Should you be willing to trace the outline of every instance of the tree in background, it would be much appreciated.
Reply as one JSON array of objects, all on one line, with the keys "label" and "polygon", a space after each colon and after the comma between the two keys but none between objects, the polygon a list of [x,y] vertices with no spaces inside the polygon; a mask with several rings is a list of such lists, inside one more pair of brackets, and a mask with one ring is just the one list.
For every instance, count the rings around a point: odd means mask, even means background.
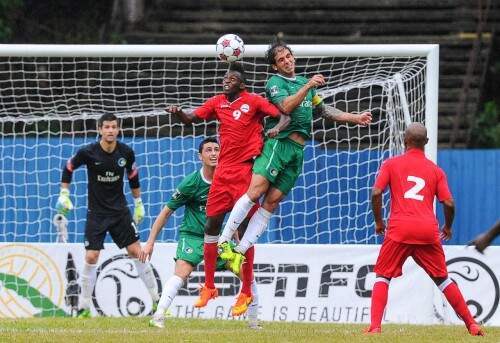
[{"label": "tree in background", "polygon": [[21,9],[23,5],[23,0],[0,0],[0,42],[2,43],[9,42],[13,33],[13,28],[17,19],[20,15],[22,13]]}]

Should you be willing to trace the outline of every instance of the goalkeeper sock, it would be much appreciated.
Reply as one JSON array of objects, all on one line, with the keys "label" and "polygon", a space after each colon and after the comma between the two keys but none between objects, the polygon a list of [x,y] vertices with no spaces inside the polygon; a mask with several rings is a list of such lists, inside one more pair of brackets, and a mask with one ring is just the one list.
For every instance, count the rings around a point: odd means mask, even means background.
[{"label": "goalkeeper sock", "polygon": [[248,295],[252,295],[252,282],[254,278],[253,272],[254,252],[254,247],[252,246],[246,251],[245,256],[245,261],[242,266],[241,279],[242,277],[242,285],[241,292],[242,292]]},{"label": "goalkeeper sock", "polygon": [[79,301],[79,309],[90,309],[91,300],[96,280],[96,272],[97,264],[89,264],[85,262],[81,277],[81,282],[82,290],[81,297]]},{"label": "goalkeeper sock", "polygon": [[246,217],[251,209],[255,204],[248,196],[246,193],[241,197],[239,198],[235,204],[225,225],[222,233],[219,239],[219,244],[230,241],[232,238],[234,233],[238,228],[241,223]]},{"label": "goalkeeper sock", "polygon": [[153,316],[159,316],[163,317],[166,311],[167,311],[176,295],[177,295],[178,291],[182,286],[184,282],[182,278],[176,275],[173,275],[166,281],[161,297],[159,301],[157,310]]},{"label": "goalkeeper sock", "polygon": [[252,301],[248,307],[248,317],[249,321],[257,321],[258,317],[259,303],[258,293],[256,283],[254,279],[251,284],[252,297]]},{"label": "goalkeeper sock", "polygon": [[151,266],[149,262],[143,263],[136,259],[133,259],[136,268],[139,276],[144,283],[148,290],[153,301],[156,302],[160,299],[158,294],[156,278],[154,274]]},{"label": "goalkeeper sock", "polygon": [[248,249],[255,244],[260,236],[266,229],[270,220],[272,213],[260,207],[251,218],[246,231],[238,246],[234,250],[239,252],[245,254]]},{"label": "goalkeeper sock", "polygon": [[211,289],[215,289],[214,279],[215,275],[216,263],[218,255],[218,249],[217,244],[219,236],[205,235],[204,238],[204,264],[205,282],[205,286]]},{"label": "goalkeeper sock", "polygon": [[458,316],[463,320],[467,328],[472,324],[476,323],[475,322],[470,312],[461,292],[456,284],[449,278],[442,283],[442,284],[438,286],[445,296],[447,300],[455,311]]},{"label": "goalkeeper sock", "polygon": [[371,305],[371,322],[370,329],[376,328],[380,328],[383,315],[387,303],[389,284],[390,280],[382,277],[377,277],[374,284],[372,292]]}]

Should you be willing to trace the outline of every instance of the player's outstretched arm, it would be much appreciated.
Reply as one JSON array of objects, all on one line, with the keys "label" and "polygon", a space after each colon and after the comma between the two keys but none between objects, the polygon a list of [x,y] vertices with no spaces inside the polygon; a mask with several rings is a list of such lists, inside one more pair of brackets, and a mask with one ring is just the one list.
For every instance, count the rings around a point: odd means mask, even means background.
[{"label": "player's outstretched arm", "polygon": [[139,259],[142,263],[150,259],[152,255],[154,247],[155,242],[159,233],[160,233],[167,221],[174,211],[167,206],[165,206],[155,220],[151,229],[148,239],[146,243],[142,248],[141,252],[139,255]]},{"label": "player's outstretched arm", "polygon": [[500,220],[498,220],[488,231],[482,234],[478,235],[475,239],[468,243],[469,247],[471,245],[475,246],[476,250],[481,253],[489,246],[494,239],[500,235]]},{"label": "player's outstretched arm", "polygon": [[372,195],[371,199],[372,205],[372,209],[375,221],[375,228],[376,234],[381,235],[385,233],[385,223],[382,216],[382,190],[374,187],[372,190]]},{"label": "player's outstretched arm", "polygon": [[192,123],[195,122],[199,121],[199,120],[192,111],[188,110],[184,111],[180,107],[175,105],[167,106],[165,110],[166,112],[174,115],[177,116],[182,123],[187,125]]},{"label": "player's outstretched arm", "polygon": [[370,124],[372,120],[372,116],[370,112],[366,111],[359,114],[344,112],[331,106],[325,105],[322,101],[320,104],[315,107],[315,114],[319,115],[323,117],[327,120],[333,122],[343,122],[355,124],[363,126]]},{"label": "player's outstretched arm", "polygon": [[444,225],[442,226],[440,235],[441,239],[446,240],[448,240],[452,238],[452,225],[454,218],[455,209],[454,200],[451,198],[442,202],[443,206],[443,210],[445,221]]}]

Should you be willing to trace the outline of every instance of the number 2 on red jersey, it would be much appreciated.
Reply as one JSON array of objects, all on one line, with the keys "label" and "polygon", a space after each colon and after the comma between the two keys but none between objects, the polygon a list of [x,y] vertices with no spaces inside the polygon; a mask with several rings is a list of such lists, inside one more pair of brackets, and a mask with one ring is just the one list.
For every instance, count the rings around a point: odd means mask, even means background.
[{"label": "number 2 on red jersey", "polygon": [[413,187],[412,187],[404,193],[404,198],[407,199],[412,199],[416,200],[423,201],[424,197],[423,195],[419,194],[418,194],[425,186],[425,180],[421,178],[414,176],[409,175],[407,178],[407,181],[414,183]]}]

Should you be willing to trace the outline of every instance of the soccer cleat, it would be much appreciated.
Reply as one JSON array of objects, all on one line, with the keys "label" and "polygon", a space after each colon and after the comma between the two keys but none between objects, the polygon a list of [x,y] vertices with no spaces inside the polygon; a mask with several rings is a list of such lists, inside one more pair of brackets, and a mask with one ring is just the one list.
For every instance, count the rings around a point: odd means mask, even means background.
[{"label": "soccer cleat", "polygon": [[77,313],[77,318],[89,318],[91,317],[91,313],[89,309],[79,309]]},{"label": "soccer cleat", "polygon": [[379,334],[381,333],[381,329],[380,327],[376,327],[372,328],[373,327],[368,327],[363,330],[363,333],[368,335],[375,334]]},{"label": "soccer cleat", "polygon": [[154,316],[149,320],[149,326],[152,327],[163,328],[165,327],[164,320],[165,322],[165,318],[161,316],[158,317]]},{"label": "soccer cleat", "polygon": [[214,299],[218,296],[218,292],[217,288],[212,289],[205,286],[200,285],[200,295],[198,299],[195,303],[194,306],[197,308],[201,308],[206,306],[209,300]]},{"label": "soccer cleat", "polygon": [[469,330],[470,335],[475,336],[484,336],[484,333],[479,324],[473,323],[468,328],[468,332]]},{"label": "soccer cleat", "polygon": [[246,294],[241,292],[238,297],[236,303],[233,305],[232,310],[232,316],[238,316],[243,314],[247,311],[248,307],[248,306],[252,301],[252,296],[250,296]]}]

